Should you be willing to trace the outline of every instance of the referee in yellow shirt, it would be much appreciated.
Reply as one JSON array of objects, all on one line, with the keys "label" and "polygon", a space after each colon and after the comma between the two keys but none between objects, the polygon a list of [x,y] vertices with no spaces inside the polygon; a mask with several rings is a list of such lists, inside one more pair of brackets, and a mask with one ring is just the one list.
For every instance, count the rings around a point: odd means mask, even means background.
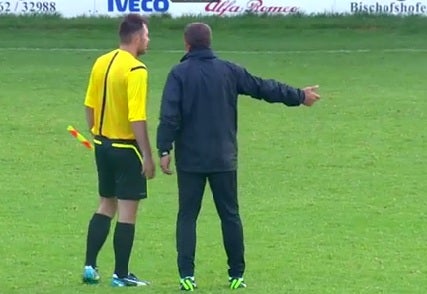
[{"label": "referee in yellow shirt", "polygon": [[115,267],[111,285],[117,287],[149,285],[147,281],[140,280],[133,274],[129,272],[128,266],[134,239],[135,225],[139,201],[147,197],[147,179],[153,178],[155,171],[146,123],[147,88],[148,74],[146,66],[136,58],[146,52],[149,41],[147,22],[142,16],[135,14],[129,14],[124,19],[119,27],[120,48],[99,57],[93,66],[90,78],[85,101],[87,123],[94,137],[100,204],[89,223],[87,236],[86,257],[83,275],[83,282],[90,284],[98,283],[100,278],[97,265],[97,257],[109,233],[112,218],[118,213],[118,218],[115,228],[113,241],[115,257]]}]

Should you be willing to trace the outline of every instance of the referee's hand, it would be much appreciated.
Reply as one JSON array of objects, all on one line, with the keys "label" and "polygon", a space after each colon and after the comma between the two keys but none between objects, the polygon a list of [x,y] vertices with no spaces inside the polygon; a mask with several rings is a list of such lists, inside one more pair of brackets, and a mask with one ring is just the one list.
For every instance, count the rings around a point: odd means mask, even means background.
[{"label": "referee's hand", "polygon": [[316,101],[320,99],[320,95],[317,92],[317,91],[319,87],[317,84],[316,86],[312,86],[308,87],[302,89],[304,93],[305,97],[303,104],[306,106],[312,106]]},{"label": "referee's hand", "polygon": [[160,166],[163,173],[167,175],[171,175],[172,173],[172,171],[170,169],[170,165],[171,159],[170,155],[165,155],[160,158]]},{"label": "referee's hand", "polygon": [[143,170],[142,172],[146,178],[146,179],[150,179],[154,178],[155,174],[155,165],[152,158],[150,157],[148,158],[144,157],[143,162]]}]

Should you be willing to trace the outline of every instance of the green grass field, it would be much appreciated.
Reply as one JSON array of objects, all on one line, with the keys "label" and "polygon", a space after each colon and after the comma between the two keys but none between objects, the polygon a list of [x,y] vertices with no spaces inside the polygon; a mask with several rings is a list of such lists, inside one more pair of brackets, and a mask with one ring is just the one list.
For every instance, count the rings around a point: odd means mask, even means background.
[{"label": "green grass field", "polygon": [[[352,17],[327,16],[308,18],[298,16],[272,19],[248,17],[220,21],[216,18],[205,19],[214,29],[214,46],[219,56],[246,66],[253,74],[278,79],[299,87],[319,84],[322,100],[312,108],[288,108],[241,97],[239,113],[239,140],[240,144],[239,189],[247,252],[246,293],[425,293],[427,288],[426,225],[427,221],[426,98],[427,55],[426,18]],[[47,19],[2,17],[0,21],[0,128],[1,140],[0,270],[3,280],[0,293],[114,293],[124,291],[110,289],[109,282],[113,265],[112,239],[108,239],[99,259],[103,281],[98,287],[83,286],[80,282],[84,254],[87,223],[97,205],[97,187],[93,156],[66,132],[66,126],[71,124],[82,130],[86,129],[82,105],[91,64],[98,55],[115,47],[117,20],[91,19],[61,20],[55,17]],[[150,293],[178,293],[174,236],[177,205],[176,177],[162,175],[158,167],[156,178],[149,182],[150,197],[141,206],[130,270],[154,283],[150,288],[126,290]],[[151,50],[143,59],[150,70],[149,127],[153,147],[158,119],[160,95],[168,71],[181,57],[183,24],[193,19],[156,18],[151,21]],[[225,255],[223,250],[219,222],[208,189],[198,224],[197,278],[201,293],[227,293]]]}]

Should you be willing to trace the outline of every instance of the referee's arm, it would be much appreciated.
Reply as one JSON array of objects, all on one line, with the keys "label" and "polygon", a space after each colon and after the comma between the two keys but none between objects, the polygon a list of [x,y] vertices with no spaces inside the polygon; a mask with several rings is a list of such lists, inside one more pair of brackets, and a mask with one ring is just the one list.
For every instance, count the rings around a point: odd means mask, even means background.
[{"label": "referee's arm", "polygon": [[180,127],[181,117],[180,108],[182,88],[178,78],[173,70],[169,73],[163,92],[160,113],[160,120],[157,131],[157,148],[160,156],[169,154],[172,149],[172,145],[175,140],[178,131]]},{"label": "referee's arm", "polygon": [[94,126],[94,110],[98,93],[99,93],[97,85],[95,84],[94,73],[95,69],[93,68],[91,73],[90,76],[84,104],[85,106],[85,113],[87,125],[90,132],[92,135],[94,132],[93,128]]},{"label": "referee's arm", "polygon": [[136,141],[144,159],[148,159],[152,157],[151,147],[148,135],[146,120],[147,120],[146,110],[147,106],[147,94],[148,74],[145,67],[140,66],[132,69],[128,75],[128,118],[135,136]]}]

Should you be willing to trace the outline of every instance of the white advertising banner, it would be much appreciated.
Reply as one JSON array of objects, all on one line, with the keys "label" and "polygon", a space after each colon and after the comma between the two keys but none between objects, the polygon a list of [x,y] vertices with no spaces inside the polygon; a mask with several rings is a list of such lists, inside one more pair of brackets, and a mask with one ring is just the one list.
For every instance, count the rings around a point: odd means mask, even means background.
[{"label": "white advertising banner", "polygon": [[328,13],[345,13],[349,14],[362,13],[405,15],[412,14],[427,15],[427,0],[361,0],[357,1],[345,0],[327,0],[323,1],[313,0],[215,0],[211,3],[207,0],[39,0],[35,1],[19,0],[10,0],[6,1],[0,0],[0,14],[27,14],[40,13],[44,14],[59,13],[65,17],[73,17],[85,15],[104,16],[115,16],[132,12],[144,14],[157,14],[166,13],[176,17],[187,15],[202,15],[233,16],[245,13],[283,15],[299,13],[309,14]]},{"label": "white advertising banner", "polygon": [[96,10],[99,15],[114,15],[131,12],[146,13],[168,13],[173,16],[192,15],[207,15],[232,16],[245,13],[264,14],[279,14],[284,15],[298,13],[316,13],[333,12],[334,4],[327,1],[299,0],[289,0],[285,1],[281,0],[217,0],[214,2],[205,1],[175,0],[96,0]]}]

